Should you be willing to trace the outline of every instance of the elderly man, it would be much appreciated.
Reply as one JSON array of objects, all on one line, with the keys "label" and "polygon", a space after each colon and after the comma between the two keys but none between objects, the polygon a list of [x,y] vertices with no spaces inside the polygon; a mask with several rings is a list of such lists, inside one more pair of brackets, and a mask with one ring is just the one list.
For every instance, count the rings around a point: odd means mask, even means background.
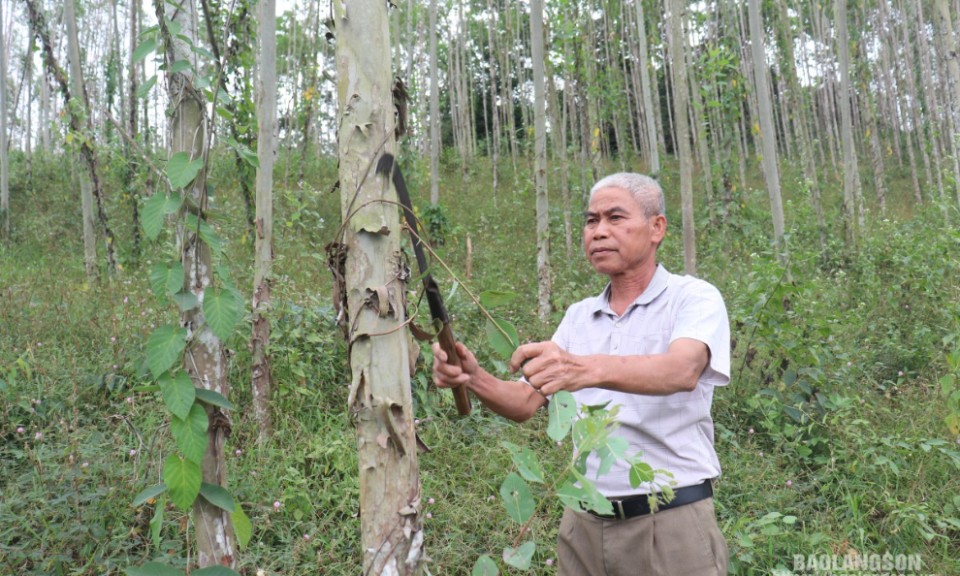
[{"label": "elderly man", "polygon": [[[610,278],[603,293],[570,306],[551,341],[521,345],[514,353],[509,366],[525,376],[518,381],[500,380],[480,367],[474,355],[460,343],[461,368],[446,363],[446,354],[434,345],[433,381],[440,387],[467,386],[489,409],[518,422],[528,419],[559,390],[568,390],[580,405],[620,405],[618,433],[654,468],[672,472],[676,487],[674,499],[651,513],[648,494],[631,488],[626,462],[597,478],[597,488],[612,501],[615,514],[607,517],[566,509],[558,536],[559,574],[566,576],[607,575],[726,575],[728,548],[715,520],[711,485],[721,472],[714,446],[714,427],[710,412],[714,387],[729,383],[729,325],[724,302],[716,288],[700,279],[672,274],[656,261],[657,251],[667,229],[663,192],[655,180],[639,174],[621,173],[602,178],[592,189],[583,234],[586,257],[597,272]],[[586,477],[596,478],[599,460],[589,457]]]}]

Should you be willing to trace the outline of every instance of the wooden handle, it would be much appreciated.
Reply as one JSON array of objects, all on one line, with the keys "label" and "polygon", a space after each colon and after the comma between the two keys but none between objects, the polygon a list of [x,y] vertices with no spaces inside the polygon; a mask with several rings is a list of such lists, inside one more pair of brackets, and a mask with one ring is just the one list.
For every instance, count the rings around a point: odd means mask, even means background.
[{"label": "wooden handle", "polygon": [[[456,366],[461,366],[461,360],[456,350],[455,339],[449,324],[445,324],[438,335],[438,341],[442,350],[447,354],[447,362]],[[472,409],[471,403],[466,386],[461,385],[451,389],[453,393],[458,413],[462,416],[466,416],[470,414]]]}]

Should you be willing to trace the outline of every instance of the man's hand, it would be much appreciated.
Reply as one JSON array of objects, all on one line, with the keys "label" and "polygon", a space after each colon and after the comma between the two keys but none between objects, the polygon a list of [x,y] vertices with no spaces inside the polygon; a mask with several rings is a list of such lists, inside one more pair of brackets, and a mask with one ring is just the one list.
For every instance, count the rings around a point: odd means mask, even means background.
[{"label": "man's hand", "polygon": [[563,350],[552,341],[545,341],[522,345],[516,349],[511,358],[509,366],[512,371],[522,370],[523,375],[532,387],[548,397],[560,390],[575,391],[587,386],[587,367],[582,358],[573,355]]},{"label": "man's hand", "polygon": [[447,363],[448,357],[436,342],[432,346],[434,357],[432,371],[434,383],[440,388],[453,388],[463,385],[468,385],[473,376],[479,371],[479,365],[474,354],[461,343],[457,341],[456,346],[461,362],[461,366],[457,366]]}]

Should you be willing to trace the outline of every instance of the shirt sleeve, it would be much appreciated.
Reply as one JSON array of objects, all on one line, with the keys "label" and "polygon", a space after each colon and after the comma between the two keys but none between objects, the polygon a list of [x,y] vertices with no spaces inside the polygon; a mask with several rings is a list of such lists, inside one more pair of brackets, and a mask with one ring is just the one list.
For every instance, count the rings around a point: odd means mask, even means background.
[{"label": "shirt sleeve", "polygon": [[707,282],[696,281],[684,288],[674,311],[675,319],[673,330],[670,338],[671,342],[680,338],[689,338],[705,343],[710,351],[710,361],[700,380],[716,386],[723,386],[730,382],[730,330],[727,312],[722,296],[716,288]]}]

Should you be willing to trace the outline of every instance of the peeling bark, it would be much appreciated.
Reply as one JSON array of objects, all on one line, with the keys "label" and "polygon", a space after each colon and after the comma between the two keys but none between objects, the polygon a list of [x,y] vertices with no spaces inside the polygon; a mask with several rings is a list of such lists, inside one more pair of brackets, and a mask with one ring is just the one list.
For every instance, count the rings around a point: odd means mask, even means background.
[{"label": "peeling bark", "polygon": [[408,342],[405,334],[403,301],[406,273],[400,255],[399,214],[395,207],[396,195],[387,181],[373,173],[377,157],[384,152],[394,153],[394,116],[387,5],[379,0],[358,0],[348,3],[334,1],[337,47],[339,126],[338,130],[342,215],[350,224],[344,227],[343,245],[346,251],[344,282],[352,380],[349,407],[356,426],[359,457],[361,528],[364,575],[417,575],[424,556],[418,467],[408,364]]}]

